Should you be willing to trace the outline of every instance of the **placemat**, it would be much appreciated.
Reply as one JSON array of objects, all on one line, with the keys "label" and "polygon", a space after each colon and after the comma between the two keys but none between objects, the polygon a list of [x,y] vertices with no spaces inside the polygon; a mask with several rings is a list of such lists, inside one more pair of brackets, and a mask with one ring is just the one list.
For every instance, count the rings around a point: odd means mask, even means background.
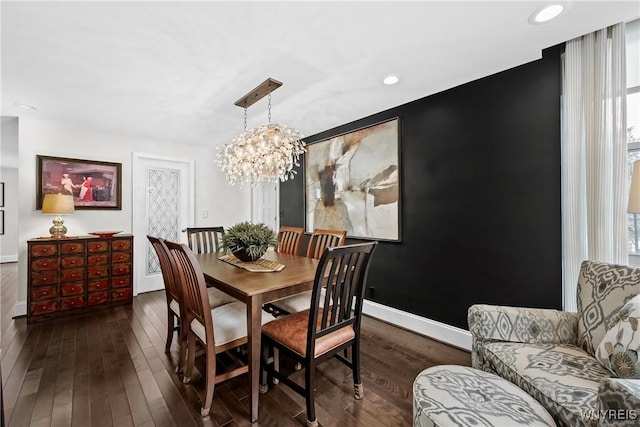
[{"label": "placemat", "polygon": [[218,258],[218,259],[236,266],[242,268],[251,272],[278,272],[285,268],[285,265],[274,261],[263,259],[259,259],[253,262],[245,262],[241,261],[233,255],[225,255]]}]

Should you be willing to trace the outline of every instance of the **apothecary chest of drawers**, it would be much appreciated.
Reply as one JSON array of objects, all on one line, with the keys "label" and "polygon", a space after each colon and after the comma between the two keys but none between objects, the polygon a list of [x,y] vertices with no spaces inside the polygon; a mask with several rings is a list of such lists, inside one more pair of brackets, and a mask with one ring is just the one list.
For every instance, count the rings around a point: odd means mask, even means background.
[{"label": "apothecary chest of drawers", "polygon": [[89,236],[62,238],[58,239],[46,238],[28,240],[28,287],[27,291],[28,321],[33,322],[118,305],[131,303],[133,292],[133,235],[118,235],[113,237],[97,237]]}]

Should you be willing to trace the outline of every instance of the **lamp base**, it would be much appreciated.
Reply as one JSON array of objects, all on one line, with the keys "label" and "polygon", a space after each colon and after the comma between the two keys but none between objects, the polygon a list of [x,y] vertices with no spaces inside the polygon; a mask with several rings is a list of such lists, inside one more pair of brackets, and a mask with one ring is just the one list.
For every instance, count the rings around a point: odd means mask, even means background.
[{"label": "lamp base", "polygon": [[62,224],[64,224],[64,220],[59,216],[57,216],[53,221],[53,225],[49,230],[51,237],[56,238],[64,238],[67,232],[67,228]]}]

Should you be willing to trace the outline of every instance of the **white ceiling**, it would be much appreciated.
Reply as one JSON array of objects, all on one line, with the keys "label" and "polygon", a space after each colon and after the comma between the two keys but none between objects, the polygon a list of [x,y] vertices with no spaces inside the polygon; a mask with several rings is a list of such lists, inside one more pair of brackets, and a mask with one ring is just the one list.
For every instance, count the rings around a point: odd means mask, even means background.
[{"label": "white ceiling", "polygon": [[[227,142],[243,129],[243,111],[233,103],[269,76],[285,84],[273,94],[272,121],[295,127],[307,136],[539,58],[543,49],[612,24],[639,17],[640,1],[564,1],[570,8],[556,20],[543,25],[529,25],[528,15],[549,1],[297,2],[15,2],[1,1],[2,37],[2,116],[27,116],[65,121],[100,130],[184,143],[217,146]],[[266,98],[248,109],[250,127],[267,121]],[[399,75],[400,84],[385,87],[380,80],[391,73]],[[16,102],[37,106],[35,111],[24,111],[14,106]]]}]

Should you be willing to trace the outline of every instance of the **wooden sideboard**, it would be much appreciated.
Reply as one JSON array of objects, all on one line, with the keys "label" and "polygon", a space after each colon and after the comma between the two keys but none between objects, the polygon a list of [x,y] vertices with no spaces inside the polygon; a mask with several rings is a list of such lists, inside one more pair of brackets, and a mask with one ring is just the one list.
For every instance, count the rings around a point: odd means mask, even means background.
[{"label": "wooden sideboard", "polygon": [[88,236],[61,238],[41,238],[28,240],[28,281],[27,294],[28,322],[34,322],[132,302],[133,288],[133,235],[117,235],[109,238]]}]

